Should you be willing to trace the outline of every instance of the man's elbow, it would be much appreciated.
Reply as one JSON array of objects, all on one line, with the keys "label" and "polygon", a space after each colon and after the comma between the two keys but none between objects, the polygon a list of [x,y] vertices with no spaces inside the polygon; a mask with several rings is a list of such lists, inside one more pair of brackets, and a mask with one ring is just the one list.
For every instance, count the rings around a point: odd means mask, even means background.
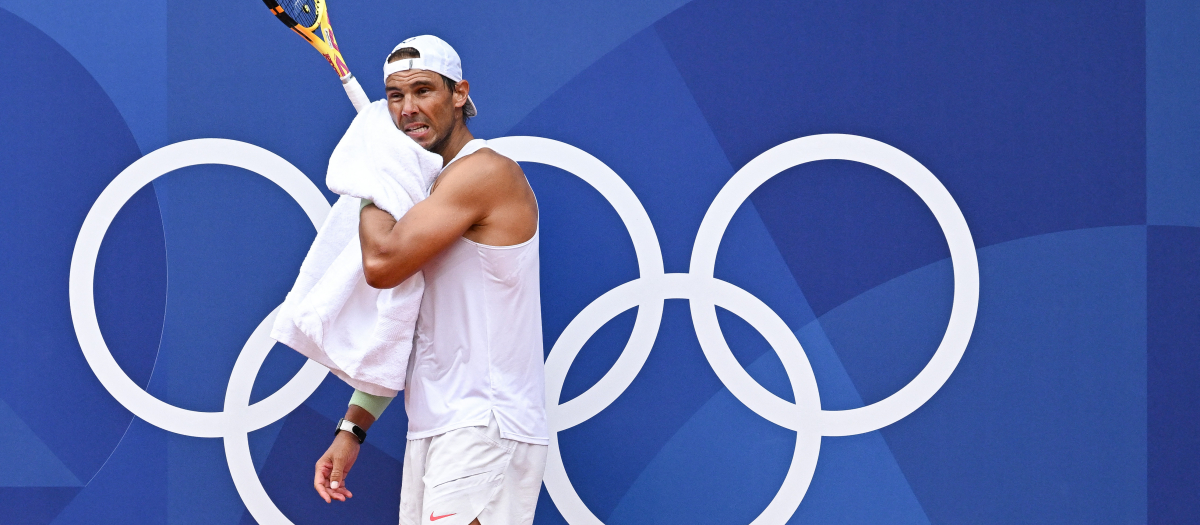
[{"label": "man's elbow", "polygon": [[378,257],[364,257],[363,264],[364,276],[367,284],[372,287],[378,289],[392,288],[398,284],[387,270],[389,265]]},{"label": "man's elbow", "polygon": [[393,287],[390,281],[381,277],[377,276],[372,276],[369,274],[367,274],[365,279],[367,284],[371,287],[377,289],[387,289]]}]

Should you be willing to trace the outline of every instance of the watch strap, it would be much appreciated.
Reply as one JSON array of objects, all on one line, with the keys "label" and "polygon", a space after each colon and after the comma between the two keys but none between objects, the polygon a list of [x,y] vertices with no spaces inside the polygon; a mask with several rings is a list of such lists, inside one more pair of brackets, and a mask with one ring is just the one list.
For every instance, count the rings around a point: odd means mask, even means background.
[{"label": "watch strap", "polygon": [[366,436],[366,431],[354,423],[343,418],[339,420],[335,429],[335,435],[341,431],[347,431],[354,435],[360,444],[364,443]]}]

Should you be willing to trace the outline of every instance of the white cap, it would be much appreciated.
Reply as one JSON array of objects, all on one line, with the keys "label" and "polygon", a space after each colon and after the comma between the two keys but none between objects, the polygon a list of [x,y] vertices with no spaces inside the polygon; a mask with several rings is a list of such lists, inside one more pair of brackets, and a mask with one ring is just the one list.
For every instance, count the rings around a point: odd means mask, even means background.
[{"label": "white cap", "polygon": [[[460,58],[456,51],[447,43],[438,37],[430,35],[421,35],[404,40],[394,47],[388,56],[400,49],[410,47],[418,51],[420,58],[411,58],[401,59],[388,63],[385,58],[384,71],[384,79],[396,72],[414,69],[426,70],[438,73],[456,82],[462,82],[462,70]],[[468,94],[467,104],[463,107],[465,117],[474,117],[477,113],[477,109]]]}]

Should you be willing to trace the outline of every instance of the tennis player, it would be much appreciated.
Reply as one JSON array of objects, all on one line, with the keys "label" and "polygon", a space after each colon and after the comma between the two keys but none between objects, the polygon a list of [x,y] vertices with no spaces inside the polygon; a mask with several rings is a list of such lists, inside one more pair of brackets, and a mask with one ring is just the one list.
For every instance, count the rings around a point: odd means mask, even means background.
[{"label": "tennis player", "polygon": [[[389,110],[397,127],[427,150],[443,156],[444,168],[427,197],[395,222],[389,214],[364,201],[359,228],[366,282],[376,288],[390,288],[422,270],[425,286],[404,394],[409,425],[402,477],[400,524],[504,525],[531,524],[545,468],[548,439],[544,402],[543,351],[540,314],[538,210],[534,194],[518,164],[486,147],[486,142],[473,137],[466,124],[476,112],[457,52],[441,39],[427,34],[402,41],[385,62],[385,84]],[[316,464],[314,487],[326,502],[352,497],[345,483],[367,431],[391,400],[356,391],[331,445]]]}]

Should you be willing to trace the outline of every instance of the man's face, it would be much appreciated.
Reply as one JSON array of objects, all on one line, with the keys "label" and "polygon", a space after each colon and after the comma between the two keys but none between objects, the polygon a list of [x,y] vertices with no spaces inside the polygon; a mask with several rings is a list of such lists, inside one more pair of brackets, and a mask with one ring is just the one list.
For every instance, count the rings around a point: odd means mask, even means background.
[{"label": "man's face", "polygon": [[467,86],[465,81],[458,83],[454,91],[449,90],[441,76],[435,72],[424,70],[407,70],[392,74],[386,79],[385,86],[389,110],[396,126],[421,146],[429,151],[440,153],[454,128],[458,109],[466,103]]}]

